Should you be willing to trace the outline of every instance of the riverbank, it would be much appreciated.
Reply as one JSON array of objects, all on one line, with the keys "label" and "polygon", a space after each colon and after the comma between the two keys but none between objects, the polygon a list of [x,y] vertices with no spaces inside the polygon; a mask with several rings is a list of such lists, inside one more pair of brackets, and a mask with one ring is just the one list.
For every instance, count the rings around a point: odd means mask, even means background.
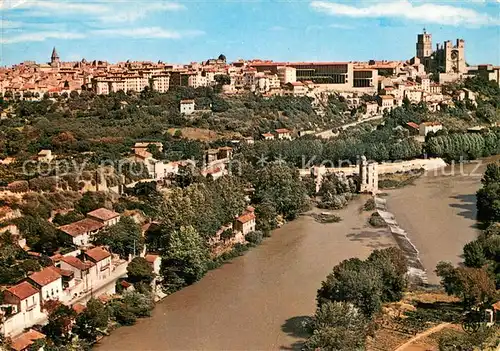
[{"label": "riverbank", "polygon": [[96,350],[212,350],[277,349],[290,348],[305,337],[297,324],[304,317],[314,314],[316,292],[322,281],[340,261],[353,257],[365,258],[374,250],[397,245],[386,228],[380,229],[371,228],[367,223],[369,213],[359,211],[368,197],[360,196],[351,202],[344,210],[333,211],[342,218],[341,222],[322,224],[310,216],[302,216],[278,229],[258,247],[210,272],[200,281],[169,296],[157,304],[151,318],[140,320],[135,326],[119,328],[96,345]]},{"label": "riverbank", "polygon": [[409,239],[419,251],[419,257],[426,272],[429,284],[439,284],[439,280],[434,271],[438,261],[448,261],[456,265],[462,261],[461,253],[465,244],[475,239],[479,233],[478,224],[476,220],[476,192],[481,186],[482,175],[488,163],[500,160],[500,156],[496,156],[461,165],[449,165],[442,170],[430,171],[414,181],[414,185],[394,190],[387,190],[387,208],[395,217],[400,226],[406,231]]}]

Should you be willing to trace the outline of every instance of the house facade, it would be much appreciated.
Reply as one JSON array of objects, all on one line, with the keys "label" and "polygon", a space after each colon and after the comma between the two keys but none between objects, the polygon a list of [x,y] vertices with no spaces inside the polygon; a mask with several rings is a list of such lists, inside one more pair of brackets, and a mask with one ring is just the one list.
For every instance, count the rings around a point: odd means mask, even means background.
[{"label": "house facade", "polygon": [[46,316],[42,312],[41,308],[40,291],[33,286],[28,282],[24,281],[4,291],[3,296],[3,304],[1,305],[2,313],[2,317],[1,330],[3,335],[8,336],[16,335],[26,328],[43,321]]},{"label": "house facade", "polygon": [[105,226],[109,226],[114,225],[118,223],[120,219],[120,214],[116,212],[109,210],[105,208],[100,208],[95,210],[88,213],[87,212],[87,217],[91,219],[101,223]]},{"label": "house facade", "polygon": [[244,235],[245,235],[251,232],[255,231],[256,223],[256,217],[253,208],[248,208],[243,214],[236,218],[235,222],[233,227],[235,232],[240,232]]},{"label": "house facade", "polygon": [[62,300],[63,294],[63,289],[62,278],[61,274],[56,271],[53,267],[47,267],[38,272],[34,273],[28,277],[28,281],[40,291],[40,300],[43,302],[50,300]]},{"label": "house facade", "polygon": [[103,248],[99,247],[95,247],[85,252],[84,255],[87,259],[95,264],[96,268],[97,280],[103,280],[109,277],[111,273],[111,254]]},{"label": "house facade", "polygon": [[59,227],[59,229],[62,233],[66,234],[68,238],[74,245],[79,246],[86,246],[89,244],[92,237],[95,234],[100,230],[106,226],[103,223],[90,218],[86,218],[79,221],[66,225]]}]

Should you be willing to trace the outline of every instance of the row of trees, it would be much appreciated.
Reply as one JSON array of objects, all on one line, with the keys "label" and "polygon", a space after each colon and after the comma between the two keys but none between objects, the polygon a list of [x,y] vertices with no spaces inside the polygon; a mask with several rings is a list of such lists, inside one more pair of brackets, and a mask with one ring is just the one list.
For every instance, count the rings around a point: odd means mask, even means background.
[{"label": "row of trees", "polygon": [[500,131],[483,134],[460,133],[437,136],[430,138],[429,139],[426,144],[426,149],[429,154],[442,157],[448,160],[475,159],[492,155],[500,154]]}]

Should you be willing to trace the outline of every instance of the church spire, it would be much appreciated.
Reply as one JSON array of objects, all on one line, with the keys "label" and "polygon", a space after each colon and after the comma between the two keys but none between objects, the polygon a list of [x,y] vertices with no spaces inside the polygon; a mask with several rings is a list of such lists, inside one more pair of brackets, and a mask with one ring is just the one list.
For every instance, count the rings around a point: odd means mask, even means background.
[{"label": "church spire", "polygon": [[57,52],[55,47],[54,45],[51,57],[52,60],[59,59],[58,53]]}]

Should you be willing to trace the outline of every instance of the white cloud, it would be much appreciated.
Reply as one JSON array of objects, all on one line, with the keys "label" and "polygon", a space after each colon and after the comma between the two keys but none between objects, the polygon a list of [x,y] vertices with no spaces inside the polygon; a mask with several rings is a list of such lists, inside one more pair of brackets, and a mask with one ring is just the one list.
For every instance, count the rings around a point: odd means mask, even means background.
[{"label": "white cloud", "polygon": [[271,27],[270,26],[269,30],[274,31],[282,31],[286,30],[286,28],[282,26],[276,25]]},{"label": "white cloud", "polygon": [[25,33],[13,36],[1,38],[0,41],[1,44],[12,44],[26,42],[39,42],[44,41],[47,39],[80,39],[85,38],[85,35],[80,33],[62,32],[36,32],[32,33]]},{"label": "white cloud", "polygon": [[0,20],[0,29],[8,29],[19,28],[23,25],[22,24],[21,22],[12,21],[1,19]]},{"label": "white cloud", "polygon": [[92,34],[105,36],[116,37],[143,38],[142,39],[156,38],[173,39],[179,39],[184,37],[188,37],[202,35],[205,33],[201,31],[178,31],[168,30],[158,27],[143,27],[141,28],[126,28],[104,29],[91,31]]},{"label": "white cloud", "polygon": [[423,3],[416,4],[406,0],[399,0],[363,6],[353,6],[327,1],[315,0],[309,4],[314,10],[331,15],[359,18],[398,18],[429,23],[436,23],[446,25],[458,26],[462,25],[476,27],[481,26],[500,25],[500,19],[492,17],[487,14],[478,12],[470,8],[452,6],[443,4]]},{"label": "white cloud", "polygon": [[356,28],[353,26],[342,24],[336,23],[335,24],[331,24],[327,27],[333,28],[340,29],[351,30]]},{"label": "white cloud", "polygon": [[69,15],[88,15],[90,20],[95,19],[105,22],[132,22],[145,17],[152,12],[178,11],[186,8],[182,4],[168,1],[136,2],[117,0],[104,2],[102,1],[88,0],[84,2],[77,2],[58,0],[32,0],[28,1],[20,0],[7,0],[3,7],[7,10],[24,10],[24,16],[44,16],[49,17]]}]

